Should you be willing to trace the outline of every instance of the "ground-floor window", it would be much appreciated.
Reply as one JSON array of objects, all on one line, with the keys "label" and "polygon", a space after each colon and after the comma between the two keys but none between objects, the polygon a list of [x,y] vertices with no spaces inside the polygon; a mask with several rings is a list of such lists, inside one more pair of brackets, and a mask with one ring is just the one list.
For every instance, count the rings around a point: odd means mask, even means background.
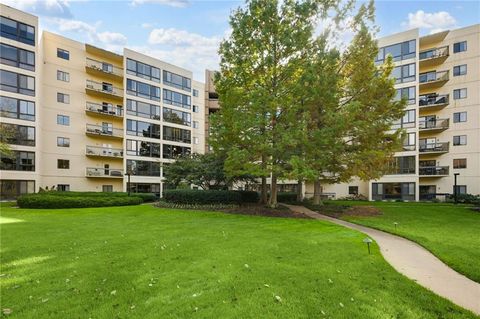
[{"label": "ground-floor window", "polygon": [[156,195],[158,197],[160,197],[160,184],[154,183],[130,183],[129,188],[130,186],[130,192],[133,193],[152,193]]},{"label": "ground-floor window", "polygon": [[105,192],[113,192],[113,185],[102,185],[102,191]]},{"label": "ground-floor window", "polygon": [[388,200],[390,199],[415,200],[415,183],[372,183],[372,200]]},{"label": "ground-floor window", "polygon": [[[467,194],[467,186],[465,185],[458,185],[456,186],[457,188],[457,194]],[[453,194],[455,194],[455,186],[454,186],[453,190]]]},{"label": "ground-floor window", "polygon": [[358,186],[349,186],[348,190],[348,194],[351,195],[358,195]]},{"label": "ground-floor window", "polygon": [[14,199],[22,194],[33,193],[35,192],[35,181],[29,180],[0,180],[0,199],[4,200],[9,199]]},{"label": "ground-floor window", "polygon": [[68,184],[58,184],[57,187],[57,191],[70,191],[70,185]]}]

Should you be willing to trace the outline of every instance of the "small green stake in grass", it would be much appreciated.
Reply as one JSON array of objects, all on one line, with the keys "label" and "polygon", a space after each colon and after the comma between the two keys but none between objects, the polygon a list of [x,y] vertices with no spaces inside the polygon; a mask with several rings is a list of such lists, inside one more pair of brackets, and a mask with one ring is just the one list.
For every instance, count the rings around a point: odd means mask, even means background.
[{"label": "small green stake in grass", "polygon": [[367,244],[369,256],[371,254],[370,247],[370,243],[374,242],[371,240],[373,239],[371,239],[368,237],[364,239],[363,242]]}]

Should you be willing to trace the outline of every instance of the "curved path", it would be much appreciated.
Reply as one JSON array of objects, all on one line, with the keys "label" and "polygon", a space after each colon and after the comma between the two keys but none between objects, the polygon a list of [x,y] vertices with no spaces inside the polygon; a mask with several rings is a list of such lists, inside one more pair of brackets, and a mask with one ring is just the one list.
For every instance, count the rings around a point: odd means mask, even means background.
[{"label": "curved path", "polygon": [[394,269],[428,289],[462,307],[480,315],[480,284],[469,279],[450,268],[428,251],[419,245],[407,239],[374,229],[323,215],[312,211],[302,206],[289,205],[285,205],[295,212],[302,213],[312,218],[331,222],[366,234],[376,241],[385,260],[391,264]]}]

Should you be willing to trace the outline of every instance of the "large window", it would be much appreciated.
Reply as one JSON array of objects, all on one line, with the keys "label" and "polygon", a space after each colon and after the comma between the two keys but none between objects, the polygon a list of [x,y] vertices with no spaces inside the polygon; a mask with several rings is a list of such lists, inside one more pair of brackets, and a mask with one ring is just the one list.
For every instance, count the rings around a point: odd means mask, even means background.
[{"label": "large window", "polygon": [[24,120],[35,121],[35,103],[30,101],[20,100],[15,98],[0,96],[0,116],[2,117],[20,119]]},{"label": "large window", "polygon": [[163,73],[163,83],[166,85],[170,86],[175,87],[182,90],[189,91],[191,90],[191,81],[189,78],[164,70]]},{"label": "large window", "polygon": [[14,199],[21,195],[29,193],[35,193],[35,181],[31,180],[8,180],[2,179],[0,182],[0,199],[4,200],[9,199]]},{"label": "large window", "polygon": [[34,52],[22,49],[2,43],[0,46],[0,63],[32,71],[36,70],[35,69],[35,54]]},{"label": "large window", "polygon": [[375,200],[401,199],[404,200],[415,200],[415,183],[372,183],[372,199]]},{"label": "large window", "polygon": [[453,192],[455,195],[455,190],[457,194],[467,194],[467,186],[465,185],[457,185],[455,189],[455,186],[453,186]]},{"label": "large window", "polygon": [[411,105],[416,103],[416,89],[413,85],[412,87],[408,87],[399,89],[396,90],[396,95],[394,99],[398,101],[402,99],[404,99],[406,100],[408,105]]},{"label": "large window", "polygon": [[156,101],[160,101],[160,88],[158,87],[141,82],[130,79],[127,79],[127,92],[128,94],[137,96]]},{"label": "large window", "polygon": [[160,139],[160,125],[156,124],[149,123],[141,121],[132,120],[128,119],[127,122],[127,134],[130,135],[147,137],[151,138]]},{"label": "large window", "polygon": [[391,76],[395,78],[396,79],[395,84],[404,83],[415,81],[416,68],[415,63],[411,63],[411,64],[404,65],[395,67],[392,72]]},{"label": "large window", "polygon": [[35,171],[35,152],[17,151],[13,151],[9,157],[0,155],[1,157],[0,166],[0,170],[28,171]]},{"label": "large window", "polygon": [[414,174],[415,172],[415,156],[403,156],[399,157],[395,157],[390,165],[389,169],[388,174]]},{"label": "large window", "polygon": [[412,133],[407,133],[403,142],[403,150],[406,151],[412,151],[416,149],[416,133],[414,132],[410,132]]},{"label": "large window", "polygon": [[181,107],[186,109],[190,109],[191,107],[191,97],[188,95],[183,94],[165,89],[163,89],[163,101],[164,103],[173,105]]},{"label": "large window", "polygon": [[160,144],[151,142],[132,140],[127,140],[126,143],[126,149],[127,155],[129,155],[151,157],[159,158],[160,156]]},{"label": "large window", "polygon": [[127,99],[127,114],[133,115],[145,118],[155,119],[156,120],[160,120],[160,106],[155,105],[142,102],[133,100]]},{"label": "large window", "polygon": [[23,94],[31,96],[35,96],[35,78],[30,76],[20,74],[3,70],[0,70],[0,89],[5,91]]},{"label": "large window", "polygon": [[14,124],[2,123],[0,125],[2,129],[5,134],[0,137],[1,141],[6,143],[16,145],[35,146],[35,127],[26,126]]},{"label": "large window", "polygon": [[453,52],[456,53],[467,51],[467,41],[464,41],[460,42],[454,43],[453,48]]},{"label": "large window", "polygon": [[132,175],[143,176],[160,176],[160,170],[161,164],[158,162],[143,161],[135,160],[127,160],[127,171],[131,173]]},{"label": "large window", "polygon": [[416,40],[405,41],[405,42],[392,45],[380,48],[378,54],[376,58],[376,62],[383,62],[389,54],[391,55],[394,61],[398,61],[413,58],[415,57],[416,49]]},{"label": "large window", "polygon": [[189,147],[178,146],[172,145],[163,144],[163,158],[168,159],[174,159],[178,157],[182,157],[190,154],[191,152],[191,148]]},{"label": "large window", "polygon": [[392,129],[407,128],[411,128],[415,127],[416,123],[416,111],[414,110],[406,110],[404,116],[393,124]]},{"label": "large window", "polygon": [[2,16],[0,18],[0,35],[3,37],[21,42],[27,44],[31,45],[35,45],[35,27],[10,19]]},{"label": "large window", "polygon": [[160,82],[160,69],[140,62],[131,59],[127,59],[127,73],[130,74],[146,79],[157,82]]},{"label": "large window", "polygon": [[178,142],[191,143],[191,134],[190,130],[186,130],[178,128],[169,127],[167,126],[163,126],[163,139],[166,140]]},{"label": "large window", "polygon": [[[135,193],[152,193],[156,195],[158,197],[160,197],[160,184],[142,183],[135,183],[131,182],[133,183],[129,183],[130,192]],[[165,189],[165,185],[164,183],[164,187]]]},{"label": "large window", "polygon": [[173,123],[189,126],[191,125],[191,114],[189,113],[164,107],[163,110],[163,121]]}]

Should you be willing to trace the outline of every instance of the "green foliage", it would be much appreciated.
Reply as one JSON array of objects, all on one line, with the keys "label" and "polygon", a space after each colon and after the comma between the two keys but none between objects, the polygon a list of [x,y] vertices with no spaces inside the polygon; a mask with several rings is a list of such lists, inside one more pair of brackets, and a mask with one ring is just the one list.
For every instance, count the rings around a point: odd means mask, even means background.
[{"label": "green foliage", "polygon": [[[87,198],[96,197],[123,197],[128,196],[128,192],[88,192],[70,191],[66,192],[53,190],[44,190],[37,194],[43,195],[47,195],[65,197],[89,197]],[[155,194],[151,193],[131,193],[131,196],[138,197],[142,198],[143,202],[152,202],[157,199]]]},{"label": "green foliage", "polygon": [[[458,194],[457,197],[458,202],[461,203],[467,204],[471,204],[475,205],[480,206],[480,195],[466,194]],[[450,195],[447,199],[448,202],[453,202],[455,201],[455,197],[454,195]]]},{"label": "green foliage", "polygon": [[296,203],[297,201],[297,193],[289,192],[282,192],[277,194],[278,202],[283,203]]},{"label": "green foliage", "polygon": [[255,191],[235,191],[240,194],[242,203],[258,203],[260,198],[259,195],[259,193]]},{"label": "green foliage", "polygon": [[164,201],[165,200],[161,200],[156,203],[156,206],[161,208],[182,209],[204,210],[220,210],[224,209],[235,208],[239,206],[236,204],[224,204],[220,203],[212,204],[182,204]]},{"label": "green foliage", "polygon": [[209,190],[205,191],[197,190],[183,190],[178,189],[174,190],[165,190],[163,198],[166,202],[181,204],[196,204],[200,205],[207,204],[240,204],[242,197],[240,193],[235,191],[221,190]]},{"label": "green foliage", "polygon": [[59,196],[48,194],[29,194],[20,196],[17,200],[17,205],[22,208],[31,208],[54,209],[73,208],[100,207],[117,206],[138,205],[143,202],[142,198],[133,196]]}]

